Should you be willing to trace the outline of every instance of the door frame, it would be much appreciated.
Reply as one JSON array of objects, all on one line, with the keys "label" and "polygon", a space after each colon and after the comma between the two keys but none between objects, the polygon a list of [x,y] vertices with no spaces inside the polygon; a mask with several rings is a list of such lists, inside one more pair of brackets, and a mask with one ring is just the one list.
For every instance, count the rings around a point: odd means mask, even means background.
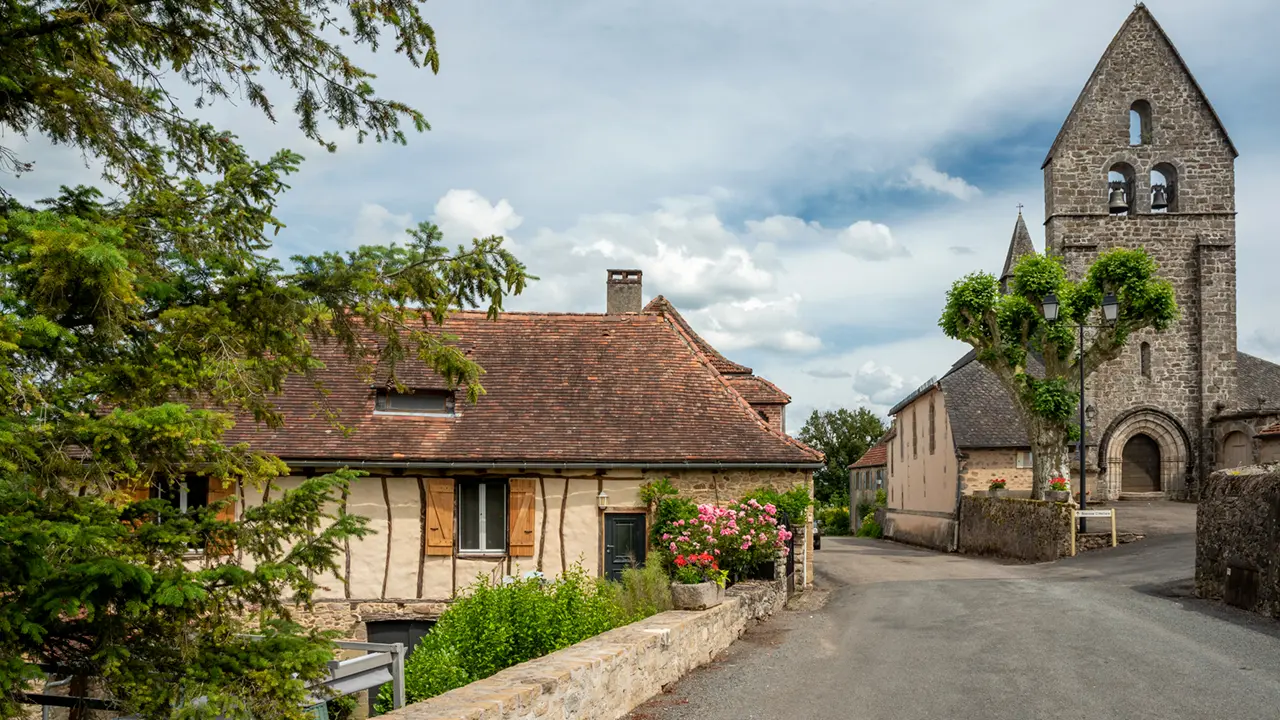
[{"label": "door frame", "polygon": [[633,515],[643,515],[645,519],[646,560],[648,548],[648,533],[650,528],[651,520],[648,506],[611,506],[604,510],[598,510],[599,522],[597,577],[606,577],[605,565],[606,557],[605,551],[606,539],[607,516],[616,514]]}]

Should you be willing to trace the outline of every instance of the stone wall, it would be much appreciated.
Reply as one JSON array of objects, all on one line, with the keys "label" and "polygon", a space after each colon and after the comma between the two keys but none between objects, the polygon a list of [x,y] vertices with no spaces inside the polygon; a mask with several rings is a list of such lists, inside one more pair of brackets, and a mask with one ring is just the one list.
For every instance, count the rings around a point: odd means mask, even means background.
[{"label": "stone wall", "polygon": [[1195,586],[1198,596],[1210,599],[1223,600],[1248,610],[1280,619],[1280,468],[1255,466],[1215,472],[1207,481],[1198,507],[1197,518]]},{"label": "stone wall", "polygon": [[1038,562],[1052,561],[1070,554],[1072,511],[1068,505],[1035,500],[1007,498],[1003,499],[977,496],[966,496],[961,499],[959,526],[959,551],[966,554],[989,555]]},{"label": "stone wall", "polygon": [[964,451],[960,466],[960,472],[963,485],[962,492],[966,494],[986,494],[993,479],[1002,478],[1006,480],[1006,490],[1015,493],[1029,493],[1032,486],[1033,468],[1017,468],[1017,457],[1019,453],[1029,451],[1029,449],[998,448],[1000,449],[971,449]]},{"label": "stone wall", "polygon": [[781,609],[786,599],[785,589],[774,583],[743,583],[730,588],[724,603],[708,610],[666,612],[601,635],[543,657],[506,669],[488,678],[381,716],[389,720],[515,720],[585,718],[608,720],[621,717],[694,668],[706,664],[736,640],[749,625]]}]

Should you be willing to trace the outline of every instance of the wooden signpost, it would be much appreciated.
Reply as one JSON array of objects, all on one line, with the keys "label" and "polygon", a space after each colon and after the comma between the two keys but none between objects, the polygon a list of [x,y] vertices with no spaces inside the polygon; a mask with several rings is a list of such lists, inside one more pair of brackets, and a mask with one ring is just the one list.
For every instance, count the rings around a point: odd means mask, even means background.
[{"label": "wooden signpost", "polygon": [[[1114,507],[1105,509],[1092,509],[1080,510],[1078,509],[1074,511],[1074,519],[1087,518],[1104,518],[1109,517],[1111,521],[1112,548],[1117,545],[1117,535],[1115,513]],[[1072,524],[1071,545],[1071,556],[1077,555],[1077,543],[1078,525],[1074,520]]]}]

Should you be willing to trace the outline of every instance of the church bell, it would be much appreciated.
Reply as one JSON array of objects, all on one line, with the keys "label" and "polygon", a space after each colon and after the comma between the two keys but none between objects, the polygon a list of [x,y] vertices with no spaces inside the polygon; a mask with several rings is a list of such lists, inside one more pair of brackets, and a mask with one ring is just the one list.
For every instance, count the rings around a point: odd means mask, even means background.
[{"label": "church bell", "polygon": [[1126,195],[1122,183],[1117,183],[1112,185],[1109,197],[1109,209],[1112,214],[1118,214],[1126,212],[1130,209],[1125,196]]},{"label": "church bell", "polygon": [[1167,191],[1165,186],[1161,184],[1156,184],[1152,186],[1152,201],[1151,206],[1153,210],[1163,210],[1168,208],[1168,204]]}]

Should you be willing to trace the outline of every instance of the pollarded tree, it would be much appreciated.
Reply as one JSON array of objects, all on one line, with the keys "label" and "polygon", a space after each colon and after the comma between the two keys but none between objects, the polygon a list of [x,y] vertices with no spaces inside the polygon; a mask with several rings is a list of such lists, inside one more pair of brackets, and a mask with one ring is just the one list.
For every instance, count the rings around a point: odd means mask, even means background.
[{"label": "pollarded tree", "polygon": [[[1008,392],[1025,423],[1034,455],[1032,497],[1041,498],[1053,477],[1068,477],[1068,443],[1079,436],[1074,418],[1080,402],[1080,356],[1076,337],[1081,323],[1087,328],[1083,360],[1086,378],[1105,363],[1118,357],[1132,333],[1147,327],[1162,332],[1179,317],[1172,284],[1157,275],[1157,264],[1142,250],[1117,249],[1101,254],[1079,282],[1069,280],[1058,257],[1028,254],[1017,263],[1009,292],[1002,294],[998,280],[988,273],[973,273],[952,284],[939,324],[946,335],[975,347],[978,361],[993,371]],[[1115,321],[1106,323],[1100,311],[1108,294],[1119,304]],[[1060,305],[1057,319],[1045,320],[1044,299],[1052,294]],[[1044,374],[1030,372],[1031,357],[1043,360]]]}]

